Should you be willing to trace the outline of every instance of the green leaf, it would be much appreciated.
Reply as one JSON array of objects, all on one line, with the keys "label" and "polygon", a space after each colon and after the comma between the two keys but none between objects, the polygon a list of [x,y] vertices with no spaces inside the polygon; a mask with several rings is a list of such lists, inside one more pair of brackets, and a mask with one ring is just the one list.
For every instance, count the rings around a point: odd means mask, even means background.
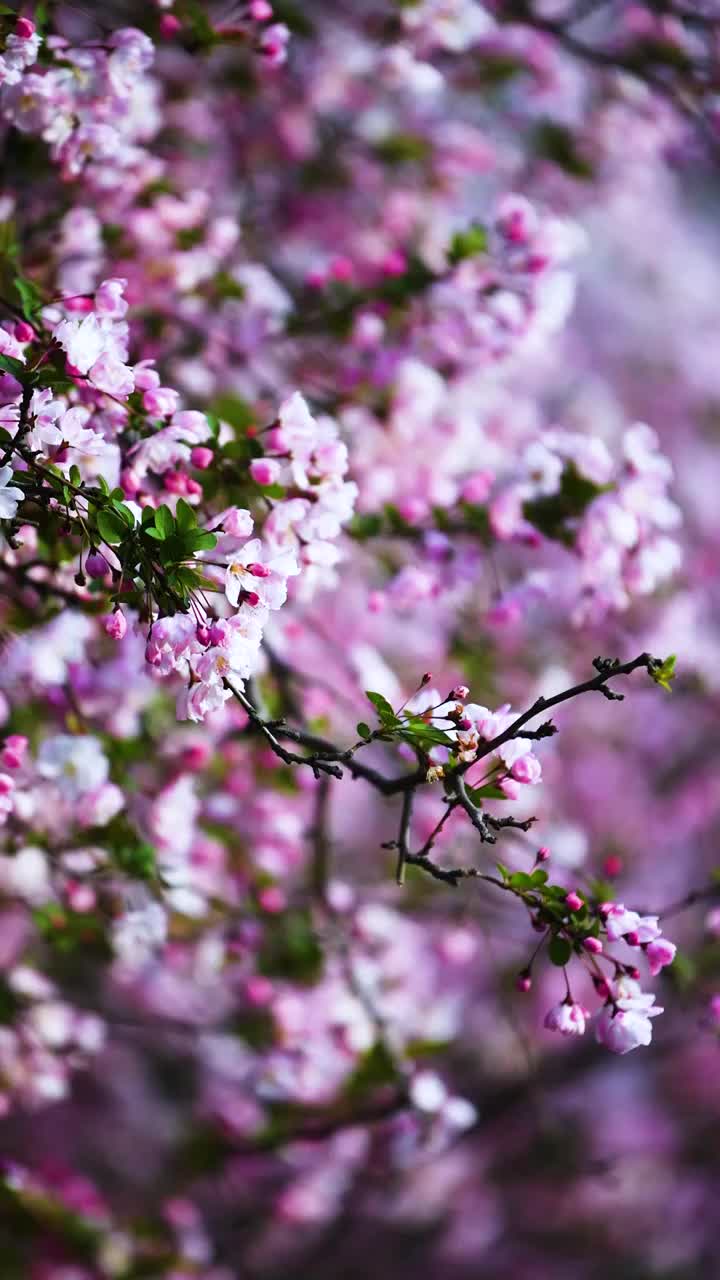
[{"label": "green leaf", "polygon": [[371,730],[368,724],[364,722],[359,722],[356,727],[356,732],[360,738],[366,741],[371,737]]},{"label": "green leaf", "polygon": [[69,475],[70,482],[76,487],[80,487],[82,484],[82,475],[77,465],[73,464],[70,468]]},{"label": "green leaf", "polygon": [[113,499],[112,506],[113,511],[117,513],[125,524],[127,528],[132,529],[135,527],[135,518],[132,511],[123,502]]},{"label": "green leaf", "polygon": [[526,519],[547,538],[572,546],[574,541],[576,524],[592,501],[601,494],[612,489],[612,485],[599,486],[580,473],[573,463],[568,463],[563,470],[560,487],[556,493],[531,500],[523,505],[523,513]]},{"label": "green leaf", "polygon": [[259,970],[267,976],[288,978],[301,983],[313,983],[320,977],[323,966],[323,955],[318,938],[313,928],[309,913],[294,912],[278,917],[268,929],[267,937],[259,955]]},{"label": "green leaf", "polygon": [[185,532],[197,528],[197,519],[195,511],[182,497],[177,503],[176,512],[176,521],[177,527],[180,532]]},{"label": "green leaf", "polygon": [[363,1057],[353,1072],[345,1088],[346,1094],[352,1098],[358,1098],[385,1085],[394,1083],[397,1078],[397,1068],[387,1048],[381,1042],[377,1042]]},{"label": "green leaf", "polygon": [[555,121],[547,119],[540,123],[535,132],[534,142],[537,153],[543,157],[553,162],[573,177],[582,180],[592,179],[594,171],[592,164],[581,152],[577,138],[571,129]]},{"label": "green leaf", "polygon": [[217,544],[217,539],[214,533],[198,530],[186,536],[186,541],[190,546],[191,551],[212,550]]},{"label": "green leaf", "polygon": [[523,872],[515,872],[510,877],[508,882],[511,888],[524,890],[532,887],[533,883],[530,874]]},{"label": "green leaf", "polygon": [[110,545],[119,544],[127,534],[128,530],[124,519],[111,509],[103,509],[98,512],[96,520],[98,529],[103,540]]},{"label": "green leaf", "polygon": [[653,659],[649,666],[649,673],[653,681],[668,692],[672,692],[671,683],[674,679],[676,674],[675,668],[676,662],[676,656],[674,654],[662,661]]},{"label": "green leaf", "polygon": [[26,320],[31,322],[43,305],[43,298],[36,285],[27,277],[16,275],[13,281],[16,291],[20,298],[22,310]]},{"label": "green leaf", "polygon": [[16,359],[5,355],[0,355],[0,369],[11,374],[17,378],[22,379],[26,372],[26,368],[22,361]]},{"label": "green leaf", "polygon": [[487,248],[488,240],[486,228],[482,224],[475,222],[464,231],[457,232],[453,235],[447,255],[449,263],[456,265],[462,261],[484,252]]},{"label": "green leaf", "polygon": [[548,954],[551,961],[556,966],[561,967],[567,964],[572,953],[572,948],[569,942],[565,938],[555,935],[550,942],[548,949]]},{"label": "green leaf", "polygon": [[281,501],[286,495],[286,488],[278,484],[270,485],[257,485],[256,487],[263,497]]},{"label": "green leaf", "polygon": [[119,867],[125,872],[132,877],[145,880],[152,880],[156,874],[156,861],[154,847],[147,843],[141,843],[133,846],[123,847],[116,850],[114,856]]},{"label": "green leaf", "polygon": [[493,784],[487,784],[482,786],[474,788],[468,787],[467,792],[473,804],[479,807],[484,799],[497,799],[506,800],[507,797],[501,789]]},{"label": "green leaf", "polygon": [[423,746],[439,745],[449,747],[454,746],[454,742],[446,732],[424,721],[411,720],[403,722],[398,735],[411,743],[416,741]]},{"label": "green leaf", "polygon": [[155,527],[160,534],[162,539],[170,537],[174,531],[175,526],[175,522],[169,508],[165,505],[161,505],[155,512]]},{"label": "green leaf", "polygon": [[7,220],[0,223],[0,257],[13,261],[18,258],[19,250],[16,227],[13,220]]},{"label": "green leaf", "polygon": [[382,694],[371,691],[365,691],[365,695],[374,706],[381,722],[385,726],[390,726],[394,727],[398,722],[392,707],[388,701]]},{"label": "green leaf", "polygon": [[419,134],[398,132],[387,135],[374,146],[375,153],[381,161],[389,166],[394,166],[410,162],[418,163],[428,160],[432,154],[432,148],[429,142]]},{"label": "green leaf", "polygon": [[250,405],[242,398],[231,393],[226,393],[218,396],[212,401],[210,408],[213,415],[227,423],[238,431],[244,433],[248,427],[255,423],[255,415]]}]

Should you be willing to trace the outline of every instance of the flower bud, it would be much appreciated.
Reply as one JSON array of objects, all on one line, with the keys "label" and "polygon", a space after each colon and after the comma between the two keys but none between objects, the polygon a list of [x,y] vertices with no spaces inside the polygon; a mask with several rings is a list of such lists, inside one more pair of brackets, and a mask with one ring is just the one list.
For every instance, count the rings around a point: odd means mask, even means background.
[{"label": "flower bud", "polygon": [[597,955],[603,953],[603,947],[602,943],[598,938],[591,936],[584,938],[582,944],[585,950],[592,954]]},{"label": "flower bud", "polygon": [[106,634],[115,640],[121,641],[127,633],[127,621],[122,609],[117,609],[103,619],[103,626]]},{"label": "flower bud", "polygon": [[14,335],[18,342],[25,343],[31,342],[35,339],[36,335],[35,331],[31,325],[25,321],[18,321],[14,327]]},{"label": "flower bud", "polygon": [[214,457],[212,450],[204,446],[195,446],[191,452],[191,461],[193,466],[201,470],[209,469]]},{"label": "flower bud", "polygon": [[164,38],[169,39],[176,35],[183,25],[175,14],[163,14],[160,19],[159,26],[160,35]]}]

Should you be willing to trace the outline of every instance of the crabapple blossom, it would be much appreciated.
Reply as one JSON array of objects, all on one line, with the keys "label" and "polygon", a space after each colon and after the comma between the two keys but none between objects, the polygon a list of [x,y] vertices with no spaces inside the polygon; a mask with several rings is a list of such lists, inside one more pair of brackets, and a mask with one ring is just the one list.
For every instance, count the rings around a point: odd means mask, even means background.
[{"label": "crabapple blossom", "polygon": [[550,1009],[544,1018],[544,1025],[547,1029],[560,1032],[563,1036],[571,1037],[582,1036],[586,1028],[586,1021],[589,1016],[589,1012],[579,1004],[566,1001]]},{"label": "crabapple blossom", "polygon": [[[9,1280],[156,1275],[171,1280],[353,1275],[365,1271],[595,1280],[599,1257],[619,1275],[711,1275],[716,1257],[714,1155],[698,1142],[717,1116],[713,1066],[718,1034],[717,701],[718,690],[717,255],[711,209],[718,178],[720,14],[715,3],[446,0],[357,3],[115,3],[0,6],[0,455],[0,1127],[8,1155],[0,1170],[0,1249]],[[662,985],[667,1029],[651,1044]]]}]

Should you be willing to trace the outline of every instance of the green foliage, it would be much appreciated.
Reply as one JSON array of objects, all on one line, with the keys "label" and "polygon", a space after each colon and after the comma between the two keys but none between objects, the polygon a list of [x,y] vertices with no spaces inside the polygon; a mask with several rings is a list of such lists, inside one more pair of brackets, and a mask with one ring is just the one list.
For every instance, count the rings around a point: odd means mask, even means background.
[{"label": "green foliage", "polygon": [[574,541],[576,524],[592,501],[603,493],[613,489],[611,485],[600,486],[583,476],[572,463],[568,463],[563,470],[560,487],[556,493],[531,500],[523,504],[523,513],[526,519],[547,538],[572,546]]},{"label": "green foliage", "polygon": [[553,964],[559,967],[565,966],[568,962],[572,953],[572,948],[568,940],[556,934],[551,940],[548,947],[548,954],[550,959]]},{"label": "green foliage", "polygon": [[36,285],[28,278],[19,274],[14,277],[13,282],[16,293],[20,299],[21,309],[26,320],[32,322],[43,305],[42,295]]},{"label": "green foliage", "polygon": [[394,728],[399,722],[389,702],[382,694],[371,691],[366,691],[366,696],[375,708],[381,723],[385,727]]},{"label": "green foliage", "polygon": [[545,119],[537,126],[534,136],[534,147],[538,155],[551,161],[571,176],[580,180],[590,180],[594,175],[593,167],[579,149],[577,138],[570,128],[550,119]]},{"label": "green foliage", "polygon": [[121,846],[114,851],[113,857],[118,867],[126,874],[134,879],[150,881],[156,879],[157,875],[156,857],[154,848],[146,842],[140,842],[135,844]]},{"label": "green foliage", "polygon": [[478,787],[467,787],[467,794],[473,804],[477,807],[482,807],[482,801],[488,799],[494,799],[503,800],[507,799],[505,793],[497,786],[491,783],[488,783]]},{"label": "green foliage", "polygon": [[378,1041],[364,1055],[351,1075],[345,1089],[346,1095],[352,1099],[361,1098],[381,1087],[396,1083],[398,1078],[398,1070],[388,1049],[383,1043]]},{"label": "green foliage", "polygon": [[280,915],[267,925],[266,934],[259,958],[259,971],[269,977],[287,978],[299,983],[310,984],[317,982],[322,974],[323,964],[323,955],[319,940],[313,928],[309,912],[295,911]]},{"label": "green foliage", "polygon": [[672,692],[671,683],[674,679],[676,674],[675,668],[676,662],[676,655],[673,654],[664,660],[651,659],[648,670],[653,681],[668,692]]},{"label": "green foliage", "polygon": [[445,731],[436,727],[428,719],[413,713],[396,714],[388,701],[382,694],[366,690],[366,696],[376,709],[381,729],[373,735],[385,739],[396,739],[407,743],[417,749],[426,752],[436,745],[444,746],[449,748],[453,747],[453,741]]},{"label": "green foliage", "polygon": [[488,243],[487,229],[481,224],[475,221],[470,227],[463,231],[457,232],[453,235],[447,256],[450,263],[454,266],[467,259],[478,255],[486,251]]},{"label": "green foliage", "polygon": [[420,163],[429,159],[432,153],[430,143],[420,135],[410,133],[396,132],[388,135],[375,145],[375,153],[382,162],[390,167],[394,167],[406,163]]}]

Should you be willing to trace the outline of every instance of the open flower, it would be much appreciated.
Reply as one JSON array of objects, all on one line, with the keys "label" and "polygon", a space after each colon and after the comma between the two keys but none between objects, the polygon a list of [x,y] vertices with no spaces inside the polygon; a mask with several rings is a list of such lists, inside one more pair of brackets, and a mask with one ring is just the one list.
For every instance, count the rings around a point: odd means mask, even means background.
[{"label": "open flower", "polygon": [[11,519],[15,517],[18,505],[24,496],[23,490],[16,486],[9,484],[13,477],[11,465],[6,465],[0,468],[0,519]]}]

